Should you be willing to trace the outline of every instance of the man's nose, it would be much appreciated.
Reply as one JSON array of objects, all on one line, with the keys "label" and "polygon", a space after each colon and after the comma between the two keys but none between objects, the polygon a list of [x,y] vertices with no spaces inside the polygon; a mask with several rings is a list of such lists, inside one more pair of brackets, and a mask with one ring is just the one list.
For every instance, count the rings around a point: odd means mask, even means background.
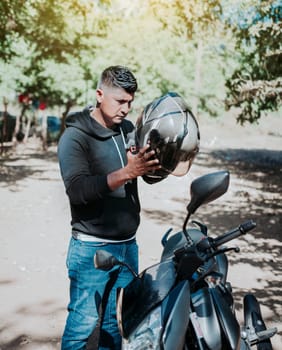
[{"label": "man's nose", "polygon": [[122,106],[121,110],[124,115],[128,114],[128,113],[130,109],[130,104],[128,103],[124,103]]}]

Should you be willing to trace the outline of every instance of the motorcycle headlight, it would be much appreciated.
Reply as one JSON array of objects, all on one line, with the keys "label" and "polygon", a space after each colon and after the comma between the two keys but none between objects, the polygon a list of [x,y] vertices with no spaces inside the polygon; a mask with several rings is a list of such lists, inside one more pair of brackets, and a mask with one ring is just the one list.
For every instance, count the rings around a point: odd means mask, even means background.
[{"label": "motorcycle headlight", "polygon": [[159,341],[162,327],[161,322],[162,317],[161,316],[161,307],[158,307],[151,312],[142,322],[129,337],[128,339],[123,339],[122,346],[122,350],[147,350],[149,349],[160,350]]}]

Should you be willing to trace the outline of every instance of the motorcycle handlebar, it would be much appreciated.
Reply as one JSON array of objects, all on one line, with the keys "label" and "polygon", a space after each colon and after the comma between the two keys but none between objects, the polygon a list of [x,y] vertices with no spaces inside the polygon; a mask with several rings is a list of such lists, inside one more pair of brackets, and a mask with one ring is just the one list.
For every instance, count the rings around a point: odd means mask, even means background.
[{"label": "motorcycle handlebar", "polygon": [[216,247],[220,246],[240,236],[245,234],[251,230],[256,227],[256,223],[252,220],[250,220],[240,225],[236,228],[218,237],[213,240],[213,245]]}]

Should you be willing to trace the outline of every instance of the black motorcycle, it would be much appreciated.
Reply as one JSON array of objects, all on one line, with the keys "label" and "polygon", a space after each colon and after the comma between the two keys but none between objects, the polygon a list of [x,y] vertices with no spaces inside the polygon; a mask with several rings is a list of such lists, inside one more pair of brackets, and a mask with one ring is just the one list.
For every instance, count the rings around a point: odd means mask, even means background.
[{"label": "black motorcycle", "polygon": [[187,207],[187,215],[181,232],[171,234],[171,229],[165,234],[162,240],[163,250],[159,263],[146,269],[138,275],[133,271],[131,267],[119,261],[115,257],[104,251],[98,251],[94,258],[95,267],[100,269],[109,270],[116,265],[126,265],[132,272],[134,277],[131,283],[118,291],[117,314],[119,329],[123,339],[122,350],[143,350],[147,349],[164,350],[248,350],[254,345],[260,350],[272,350],[270,338],[277,332],[276,328],[266,329],[261,313],[259,305],[254,295],[248,293],[244,298],[244,325],[240,326],[236,318],[231,284],[227,281],[228,263],[226,252],[231,251],[239,252],[239,247],[226,247],[226,243],[245,234],[256,226],[253,221],[249,221],[226,233],[215,238],[208,236],[206,226],[201,223],[193,221],[196,228],[186,228],[191,215],[202,205],[212,201],[224,194],[227,190],[229,185],[229,171],[222,171],[205,175],[193,181],[191,185],[191,199]]}]

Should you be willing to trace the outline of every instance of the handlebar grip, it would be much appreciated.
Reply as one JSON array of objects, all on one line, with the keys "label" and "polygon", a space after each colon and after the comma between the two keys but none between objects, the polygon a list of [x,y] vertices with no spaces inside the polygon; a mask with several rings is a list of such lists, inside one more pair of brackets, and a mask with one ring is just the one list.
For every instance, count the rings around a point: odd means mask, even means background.
[{"label": "handlebar grip", "polygon": [[250,220],[240,225],[239,228],[240,232],[244,234],[256,227],[256,223],[252,220]]},{"label": "handlebar grip", "polygon": [[246,233],[256,227],[256,223],[252,220],[250,220],[240,225],[236,228],[214,239],[214,245],[217,247],[234,239]]}]

